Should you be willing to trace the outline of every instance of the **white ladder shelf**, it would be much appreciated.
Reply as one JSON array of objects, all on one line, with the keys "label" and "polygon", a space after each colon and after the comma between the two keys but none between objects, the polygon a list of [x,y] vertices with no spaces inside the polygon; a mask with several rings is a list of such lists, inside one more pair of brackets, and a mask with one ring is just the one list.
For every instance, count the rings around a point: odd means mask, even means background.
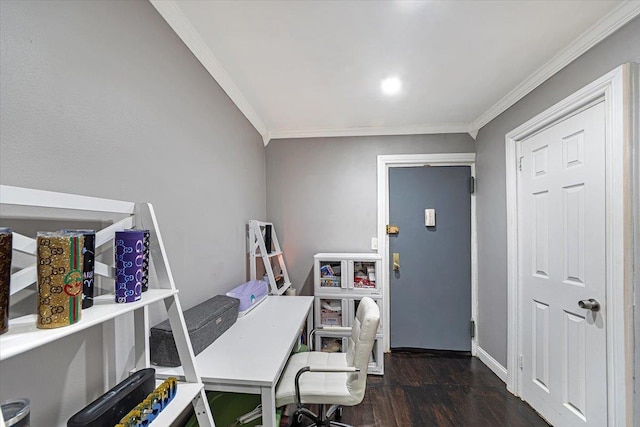
[{"label": "white ladder shelf", "polygon": [[[257,261],[261,257],[264,267],[265,273],[269,278],[270,292],[273,295],[282,295],[291,285],[289,277],[284,260],[284,255],[280,246],[272,223],[253,220],[249,220],[249,227],[250,275],[251,280],[256,280],[258,264]],[[271,247],[267,248],[266,244],[269,239],[266,231],[271,230],[270,238],[272,243]],[[279,281],[274,272],[274,261],[279,272],[280,279]]]},{"label": "white ladder shelf", "polygon": [[[127,202],[70,194],[0,185],[0,204],[5,205],[65,209],[72,211],[87,211],[126,215],[124,219],[120,220],[96,233],[96,249],[112,241],[116,231],[131,228],[148,229],[150,233],[150,267],[155,269],[157,281],[150,282],[149,290],[144,293],[141,300],[133,303],[117,304],[113,294],[99,296],[94,299],[94,306],[83,311],[81,320],[77,324],[55,329],[36,329],[36,315],[32,314],[10,320],[8,331],[0,337],[0,361],[7,359],[99,324],[109,328],[109,321],[125,313],[134,312],[135,370],[150,367],[148,305],[162,300],[166,308],[185,376],[185,382],[179,382],[176,398],[154,421],[155,426],[170,425],[190,403],[193,407],[200,426],[216,427],[207,401],[202,381],[197,372],[195,357],[184,319],[182,310],[155,214],[151,204]],[[35,263],[12,274],[10,291],[12,295],[36,282],[36,268]],[[35,239],[13,232],[13,251],[35,256],[37,251]],[[114,279],[114,267],[95,261],[95,274]],[[105,342],[104,352],[112,351],[113,343]],[[0,427],[5,423],[0,413]],[[107,388],[114,387],[109,383]]]}]

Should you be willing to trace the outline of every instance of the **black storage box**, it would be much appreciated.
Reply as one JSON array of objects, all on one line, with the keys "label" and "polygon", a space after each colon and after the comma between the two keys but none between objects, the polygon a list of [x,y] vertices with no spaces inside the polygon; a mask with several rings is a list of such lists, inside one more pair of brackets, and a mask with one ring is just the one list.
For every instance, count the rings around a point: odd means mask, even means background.
[{"label": "black storage box", "polygon": [[155,370],[151,368],[147,368],[138,371],[133,374],[70,418],[67,423],[67,427],[111,427],[118,423],[127,414],[147,397],[155,388]]},{"label": "black storage box", "polygon": [[[218,295],[189,309],[184,312],[184,317],[194,352],[197,355],[213,342],[237,321],[240,300],[223,295]],[[155,365],[173,367],[181,365],[169,320],[167,320],[151,328],[150,333],[150,360]]]}]

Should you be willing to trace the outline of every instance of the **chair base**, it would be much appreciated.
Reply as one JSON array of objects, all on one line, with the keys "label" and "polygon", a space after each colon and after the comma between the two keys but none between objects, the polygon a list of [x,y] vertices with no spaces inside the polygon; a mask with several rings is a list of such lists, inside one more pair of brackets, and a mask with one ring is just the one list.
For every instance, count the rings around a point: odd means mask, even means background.
[{"label": "chair base", "polygon": [[309,425],[308,427],[324,427],[328,426],[347,427],[352,427],[354,426],[350,425],[334,421],[326,420],[321,424],[314,423]]},{"label": "chair base", "polygon": [[324,409],[324,405],[320,405],[320,414],[318,415],[304,407],[299,407],[293,415],[293,422],[290,427],[302,426],[302,418],[305,417],[313,421],[313,423],[306,427],[325,427],[329,426],[344,427],[352,427],[354,426],[336,421],[330,419],[336,411],[341,416],[342,409],[337,405],[333,405],[326,411],[326,418],[323,418]]}]

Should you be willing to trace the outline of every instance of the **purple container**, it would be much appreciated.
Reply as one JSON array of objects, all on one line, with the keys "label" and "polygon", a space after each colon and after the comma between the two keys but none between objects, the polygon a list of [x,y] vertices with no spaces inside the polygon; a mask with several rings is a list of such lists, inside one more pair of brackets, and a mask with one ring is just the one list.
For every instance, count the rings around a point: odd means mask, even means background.
[{"label": "purple container", "polygon": [[261,280],[252,280],[236,287],[230,291],[226,293],[226,295],[240,300],[239,309],[239,314],[240,316],[247,312],[264,299],[268,293],[268,288],[267,283]]},{"label": "purple container", "polygon": [[143,252],[143,267],[142,288],[142,292],[146,292],[148,290],[149,278],[149,269],[150,261],[149,263],[150,245],[150,234],[149,230],[144,230],[132,229],[130,230],[124,230],[125,233],[130,232],[136,233],[143,232],[144,236],[143,245],[144,245]]},{"label": "purple container", "polygon": [[144,247],[144,231],[140,230],[129,230],[125,231],[116,231],[114,244],[115,250],[116,278],[115,285],[115,301],[118,303],[125,303],[137,301],[141,299],[142,290]]}]

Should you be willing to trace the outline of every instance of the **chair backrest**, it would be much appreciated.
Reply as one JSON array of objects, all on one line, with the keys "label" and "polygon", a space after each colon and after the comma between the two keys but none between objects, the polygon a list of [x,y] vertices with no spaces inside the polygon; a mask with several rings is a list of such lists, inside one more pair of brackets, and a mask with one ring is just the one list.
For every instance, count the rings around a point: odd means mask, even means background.
[{"label": "chair backrest", "polygon": [[363,399],[366,386],[367,371],[380,319],[380,314],[378,305],[369,297],[363,297],[358,307],[355,319],[354,319],[346,358],[349,366],[353,366],[360,369],[359,373],[350,374],[347,386],[353,396],[357,396],[359,399]]}]

